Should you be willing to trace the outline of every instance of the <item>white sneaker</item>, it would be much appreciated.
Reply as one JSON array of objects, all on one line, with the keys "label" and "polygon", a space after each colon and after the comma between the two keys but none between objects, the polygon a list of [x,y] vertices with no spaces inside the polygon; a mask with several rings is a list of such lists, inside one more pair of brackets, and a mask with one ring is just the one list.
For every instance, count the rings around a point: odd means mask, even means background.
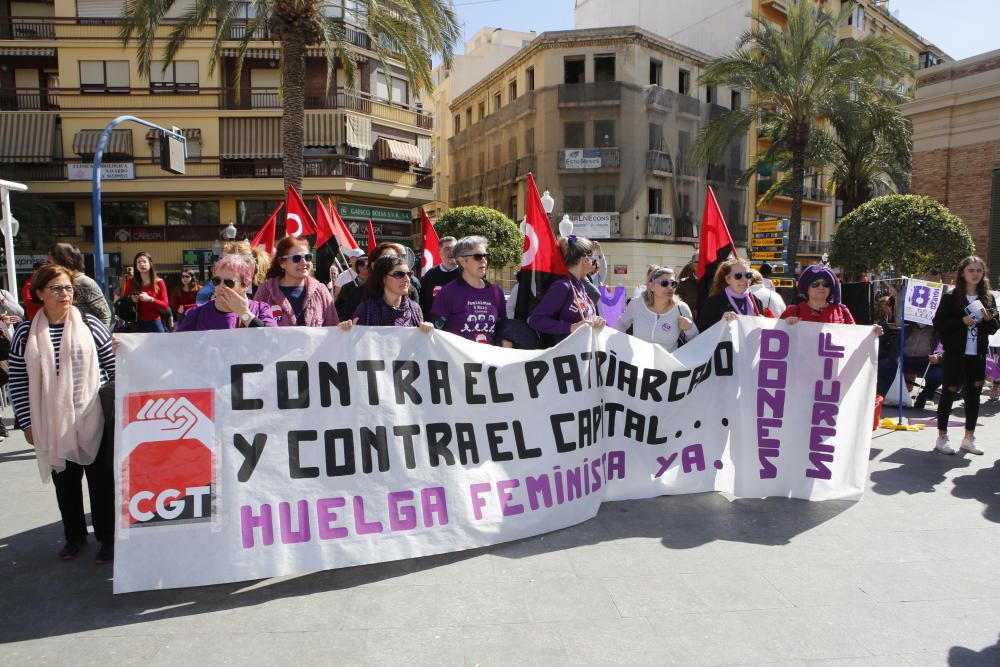
[{"label": "white sneaker", "polygon": [[935,447],[935,451],[944,454],[952,455],[955,454],[955,450],[949,445],[949,440],[947,435],[939,435],[936,441]]},{"label": "white sneaker", "polygon": [[983,451],[975,445],[975,436],[965,436],[962,441],[961,445],[961,449],[975,455],[981,455],[985,453]]}]

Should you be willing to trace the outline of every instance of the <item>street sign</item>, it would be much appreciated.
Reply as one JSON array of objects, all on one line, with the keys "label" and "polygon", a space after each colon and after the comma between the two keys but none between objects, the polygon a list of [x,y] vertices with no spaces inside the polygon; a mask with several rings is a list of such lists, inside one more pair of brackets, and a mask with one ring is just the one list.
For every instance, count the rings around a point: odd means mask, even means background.
[{"label": "street sign", "polygon": [[[160,139],[160,165],[162,169],[171,173],[183,175],[185,172],[185,142],[175,136],[161,133]],[[172,127],[171,130],[177,134],[181,134],[181,129],[177,127]]]},{"label": "street sign", "polygon": [[776,237],[772,236],[759,236],[755,235],[751,240],[751,246],[777,246],[779,247],[784,246],[787,238],[786,236],[780,236]]},{"label": "street sign", "polygon": [[763,221],[752,221],[751,226],[752,233],[775,232],[787,232],[788,228],[788,220],[765,220]]},{"label": "street sign", "polygon": [[751,259],[756,260],[772,261],[777,260],[787,260],[787,252],[761,252],[751,251]]},{"label": "street sign", "polygon": [[772,277],[771,279],[773,284],[777,287],[784,287],[793,288],[795,285],[795,280],[788,278],[780,278]]}]

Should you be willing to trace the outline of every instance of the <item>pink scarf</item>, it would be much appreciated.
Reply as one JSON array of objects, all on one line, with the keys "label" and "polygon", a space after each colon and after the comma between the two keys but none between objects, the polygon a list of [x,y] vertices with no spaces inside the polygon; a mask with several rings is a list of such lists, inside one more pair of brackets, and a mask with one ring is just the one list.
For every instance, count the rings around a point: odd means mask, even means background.
[{"label": "pink scarf", "polygon": [[24,355],[29,381],[29,406],[34,444],[42,482],[48,481],[51,472],[64,472],[68,460],[85,466],[94,462],[99,449],[104,423],[104,418],[98,394],[100,375],[96,344],[78,309],[72,306],[65,320],[59,351],[59,373],[55,370],[55,352],[50,335],[50,325],[43,309],[39,310],[31,324]]}]

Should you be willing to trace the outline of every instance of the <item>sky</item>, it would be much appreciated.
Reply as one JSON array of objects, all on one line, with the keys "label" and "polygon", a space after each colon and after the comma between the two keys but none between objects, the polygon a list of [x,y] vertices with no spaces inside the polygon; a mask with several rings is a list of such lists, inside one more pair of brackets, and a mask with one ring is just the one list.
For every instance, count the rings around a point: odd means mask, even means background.
[{"label": "sky", "polygon": [[[898,11],[900,20],[913,30],[957,60],[1000,48],[1000,0],[952,0],[945,2],[938,0],[889,0],[889,11]],[[464,29],[464,39],[471,38],[479,28],[488,26],[525,31],[565,30],[574,28],[574,0],[454,0],[454,5]]]}]

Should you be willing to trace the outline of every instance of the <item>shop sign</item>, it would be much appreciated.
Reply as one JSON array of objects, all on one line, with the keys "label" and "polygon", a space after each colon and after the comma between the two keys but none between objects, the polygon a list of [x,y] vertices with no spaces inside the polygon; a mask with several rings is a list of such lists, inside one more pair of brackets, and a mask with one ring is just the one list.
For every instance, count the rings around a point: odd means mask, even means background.
[{"label": "shop sign", "polygon": [[[409,209],[402,209],[342,203],[337,206],[340,216],[346,220],[351,219],[366,221],[370,219],[374,222],[388,222],[403,223],[407,225],[412,225],[412,216]],[[405,235],[409,235],[411,231],[407,231]]]},{"label": "shop sign", "polygon": [[568,169],[595,169],[602,167],[601,149],[570,149],[565,151],[564,156],[564,167]]},{"label": "shop sign", "polygon": [[574,233],[587,238],[606,239],[610,238],[612,234],[612,219],[617,213],[581,213],[570,216],[574,226]]},{"label": "shop sign", "polygon": [[[135,179],[135,170],[134,163],[105,163],[101,165],[101,176],[102,180],[131,180]],[[93,176],[93,165],[84,163],[71,163],[67,165],[68,169],[68,180],[91,180]]]}]

